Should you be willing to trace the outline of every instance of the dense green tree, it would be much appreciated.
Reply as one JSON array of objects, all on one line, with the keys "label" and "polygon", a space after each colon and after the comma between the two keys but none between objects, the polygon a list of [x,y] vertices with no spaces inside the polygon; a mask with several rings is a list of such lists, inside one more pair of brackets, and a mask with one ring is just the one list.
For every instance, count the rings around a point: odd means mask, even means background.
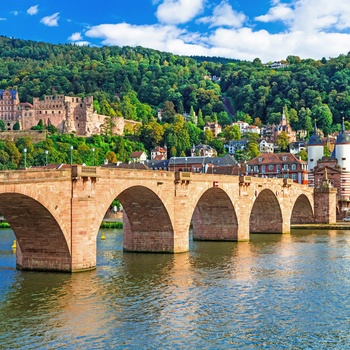
[{"label": "dense green tree", "polygon": [[14,131],[18,130],[17,131],[20,130],[20,126],[19,122],[16,122],[13,126],[13,130],[16,130]]},{"label": "dense green tree", "polygon": [[300,156],[303,161],[307,161],[308,159],[308,155],[307,151],[302,149],[298,154],[299,158]]},{"label": "dense green tree", "polygon": [[332,129],[332,125],[333,119],[332,114],[327,104],[318,104],[313,107],[311,111],[312,111],[312,117],[317,120],[317,124],[323,131],[325,136],[326,136],[331,133]]},{"label": "dense green tree", "polygon": [[227,126],[223,131],[223,135],[226,140],[226,141],[235,140],[240,140],[241,138],[241,134],[240,129],[238,125],[235,125],[231,126]]},{"label": "dense green tree", "polygon": [[277,137],[276,141],[276,145],[280,147],[281,151],[284,152],[288,150],[289,146],[289,137],[287,133],[283,131]]}]

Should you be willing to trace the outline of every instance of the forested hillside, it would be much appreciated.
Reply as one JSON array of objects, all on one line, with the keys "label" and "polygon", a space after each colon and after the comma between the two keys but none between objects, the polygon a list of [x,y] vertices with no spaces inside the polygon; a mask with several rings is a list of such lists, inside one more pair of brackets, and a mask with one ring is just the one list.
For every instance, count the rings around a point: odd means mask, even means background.
[{"label": "forested hillside", "polygon": [[[82,47],[71,45],[54,45],[46,43],[0,37],[0,89],[12,88],[18,89],[21,101],[31,102],[33,97],[39,97],[45,94],[67,94],[82,95],[93,94],[103,108],[108,110],[111,105],[116,114],[122,114],[127,118],[146,121],[155,113],[155,108],[162,107],[165,101],[172,102],[176,113],[189,113],[191,105],[196,113],[201,110],[204,117],[212,117],[215,112],[223,125],[228,122],[221,96],[222,92],[230,97],[238,117],[244,117],[247,113],[253,120],[258,117],[264,123],[276,123],[284,106],[288,107],[290,120],[295,129],[309,128],[309,117],[319,119],[319,124],[326,134],[330,132],[332,124],[340,123],[342,116],[348,117],[350,102],[349,94],[350,64],[350,55],[344,55],[334,58],[317,61],[311,59],[303,60],[293,55],[286,58],[287,68],[281,69],[271,69],[257,58],[252,62],[242,62],[217,58],[199,57],[191,58],[139,47],[134,48],[128,47]],[[221,81],[213,82],[208,76],[221,77]],[[172,116],[165,113],[165,121],[173,122]],[[103,105],[102,101],[107,101],[110,106]]]},{"label": "forested hillside", "polygon": [[[188,155],[192,144],[205,142],[217,149],[220,154],[224,153],[223,139],[215,139],[209,132],[203,133],[204,122],[217,120],[224,128],[237,118],[257,125],[278,123],[283,109],[293,128],[311,130],[314,119],[326,135],[338,129],[343,116],[348,123],[350,115],[350,54],[328,59],[316,60],[303,60],[295,56],[288,56],[284,62],[286,68],[272,69],[271,62],[263,63],[257,58],[252,62],[247,62],[217,58],[181,56],[140,47],[82,47],[69,44],[61,45],[0,37],[0,89],[17,89],[22,102],[32,102],[33,97],[41,97],[46,94],[59,94],[84,96],[94,95],[94,108],[103,115],[121,115],[126,118],[142,121],[142,126],[128,142],[129,151],[144,147],[147,152],[156,145],[167,144],[170,156]],[[109,151],[113,151],[119,159],[126,161],[125,142],[118,141]],[[184,113],[190,114],[187,123],[176,115]],[[160,107],[163,111],[161,123],[155,118]],[[227,131],[224,136],[227,140],[235,135]],[[194,112],[198,117],[198,126],[194,122]]]}]

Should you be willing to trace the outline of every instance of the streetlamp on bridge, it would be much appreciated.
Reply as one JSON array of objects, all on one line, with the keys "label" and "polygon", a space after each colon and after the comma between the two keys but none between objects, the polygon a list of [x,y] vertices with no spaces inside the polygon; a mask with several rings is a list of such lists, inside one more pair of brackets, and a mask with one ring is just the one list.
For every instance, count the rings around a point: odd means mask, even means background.
[{"label": "streetlamp on bridge", "polygon": [[94,167],[95,163],[94,160],[95,148],[94,147],[90,150],[92,150],[92,164]]},{"label": "streetlamp on bridge", "polygon": [[72,157],[73,151],[73,147],[71,144],[70,149],[70,165],[72,165]]},{"label": "streetlamp on bridge", "polygon": [[26,160],[27,148],[25,148],[23,149],[24,155],[24,167],[26,170]]},{"label": "streetlamp on bridge", "polygon": [[45,153],[46,161],[45,165],[48,165],[48,155],[49,151],[47,150],[45,150]]},{"label": "streetlamp on bridge", "polygon": [[174,174],[176,171],[176,158],[174,155]]},{"label": "streetlamp on bridge", "polygon": [[187,169],[187,157],[185,157],[185,165],[186,163],[185,172],[189,171]]}]

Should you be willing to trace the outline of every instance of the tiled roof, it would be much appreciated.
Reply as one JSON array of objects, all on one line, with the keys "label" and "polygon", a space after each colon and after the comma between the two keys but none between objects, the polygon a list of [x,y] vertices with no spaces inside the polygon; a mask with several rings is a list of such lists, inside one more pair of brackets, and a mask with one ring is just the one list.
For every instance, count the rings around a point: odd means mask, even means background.
[{"label": "tiled roof", "polygon": [[144,152],[142,151],[138,151],[140,152],[132,152],[130,155],[131,158],[134,158],[141,157]]},{"label": "tiled roof", "polygon": [[[262,154],[254,158],[250,161],[248,163],[249,165],[268,164],[277,164],[294,163],[296,162],[302,164],[306,164],[308,163],[298,158],[293,154],[289,153],[268,153],[266,154]],[[283,160],[283,157],[286,157],[286,160]]]}]

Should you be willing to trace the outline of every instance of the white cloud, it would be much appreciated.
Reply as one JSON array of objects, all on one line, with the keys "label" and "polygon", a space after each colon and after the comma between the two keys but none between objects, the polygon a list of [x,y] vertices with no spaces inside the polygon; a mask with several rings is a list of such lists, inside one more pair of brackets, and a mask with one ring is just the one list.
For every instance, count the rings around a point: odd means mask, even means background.
[{"label": "white cloud", "polygon": [[27,14],[32,15],[36,15],[38,12],[38,5],[34,5],[36,6],[32,6],[27,10]]},{"label": "white cloud", "polygon": [[12,11],[11,14],[14,14],[12,15],[17,16],[19,13],[19,11]]},{"label": "white cloud", "polygon": [[104,24],[92,27],[84,33],[88,37],[99,38],[103,39],[102,43],[105,45],[134,46],[141,45],[145,47],[162,50],[166,50],[168,43],[178,39],[181,36],[182,30],[174,26],[150,25],[151,26],[144,25],[140,26],[132,25],[125,23],[118,24]]},{"label": "white cloud", "polygon": [[59,12],[56,13],[50,16],[43,17],[40,21],[42,23],[47,26],[58,26],[59,14]]},{"label": "white cloud", "polygon": [[8,19],[6,18],[1,18],[0,16],[0,21],[4,21]]},{"label": "white cloud", "polygon": [[266,23],[270,22],[281,21],[285,23],[290,32],[297,31],[302,31],[310,33],[324,30],[331,31],[342,30],[350,28],[350,2],[346,0],[328,1],[330,0],[296,0],[289,4],[284,4],[279,0],[275,0],[272,7],[269,10],[267,14],[255,17],[255,20]]},{"label": "white cloud", "polygon": [[70,41],[81,41],[82,39],[81,33],[77,32],[73,33],[68,39]]},{"label": "white cloud", "polygon": [[267,23],[267,22],[282,21],[290,21],[293,17],[293,11],[290,6],[291,5],[276,3],[276,6],[271,7],[266,15],[256,16],[255,20]]},{"label": "white cloud", "polygon": [[240,13],[233,10],[226,0],[223,0],[219,5],[214,8],[213,15],[201,18],[196,22],[201,23],[206,23],[210,24],[210,27],[228,26],[237,28],[241,27],[247,18],[243,13]]},{"label": "white cloud", "polygon": [[291,27],[291,30],[302,30],[308,32],[312,32],[324,30],[331,31],[341,30],[350,28],[350,2],[346,0],[329,1],[323,0],[303,0],[305,1],[297,0],[295,7],[295,19]]},{"label": "white cloud", "polygon": [[156,15],[159,21],[160,22],[166,24],[181,24],[186,23],[191,20],[203,11],[205,0],[165,0],[157,9]]}]

